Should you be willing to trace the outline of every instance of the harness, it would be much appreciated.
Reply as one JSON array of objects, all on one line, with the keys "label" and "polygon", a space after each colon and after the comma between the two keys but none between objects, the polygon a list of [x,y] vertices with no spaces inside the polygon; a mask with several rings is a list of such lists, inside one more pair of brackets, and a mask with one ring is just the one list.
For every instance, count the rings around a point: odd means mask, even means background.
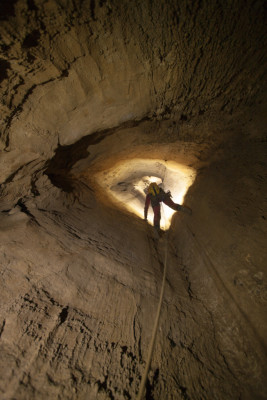
[{"label": "harness", "polygon": [[151,184],[148,189],[148,194],[150,195],[151,205],[153,207],[154,207],[158,206],[163,199],[163,198],[165,194],[162,189],[160,189],[158,185],[155,183],[156,184]]},{"label": "harness", "polygon": [[160,189],[157,184],[153,184],[152,186],[151,184],[148,191],[151,195],[156,196],[160,193]]}]

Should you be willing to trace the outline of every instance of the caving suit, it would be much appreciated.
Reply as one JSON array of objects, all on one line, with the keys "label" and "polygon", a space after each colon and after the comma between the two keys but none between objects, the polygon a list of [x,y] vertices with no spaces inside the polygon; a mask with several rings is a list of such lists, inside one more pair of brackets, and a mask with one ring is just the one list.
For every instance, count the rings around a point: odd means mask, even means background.
[{"label": "caving suit", "polygon": [[154,215],[154,227],[158,229],[160,229],[160,221],[161,217],[160,206],[160,202],[163,202],[171,208],[176,211],[181,210],[181,205],[177,204],[172,201],[170,197],[170,193],[165,193],[160,187],[159,190],[159,194],[155,191],[152,195],[152,193],[148,193],[146,196],[144,212],[144,216],[146,220],[147,218],[148,209],[150,204],[150,202],[153,209]]}]

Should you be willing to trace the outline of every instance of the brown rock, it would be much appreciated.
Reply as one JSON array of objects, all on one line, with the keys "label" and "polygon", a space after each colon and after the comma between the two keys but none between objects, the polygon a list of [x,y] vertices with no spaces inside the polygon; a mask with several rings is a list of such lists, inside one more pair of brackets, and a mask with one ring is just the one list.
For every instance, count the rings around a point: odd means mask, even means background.
[{"label": "brown rock", "polygon": [[[265,399],[267,394],[266,379],[266,264],[266,204],[267,182],[265,60],[266,36],[264,2],[205,2],[185,0],[178,2],[164,0],[148,1],[54,1],[20,0],[0,3],[0,80],[1,100],[0,239],[1,301],[0,324],[0,399],[136,399],[145,367],[161,288],[165,256],[167,256],[167,277],[160,318],[146,389],[146,399],[243,399]],[[145,198],[144,185],[151,177],[157,179],[174,193],[174,198],[193,210],[193,214],[175,213],[169,230],[159,238],[155,237],[153,228],[124,206],[133,202],[141,208]],[[175,197],[177,188],[187,182],[184,200]],[[173,173],[172,165],[179,165],[181,174]]]}]

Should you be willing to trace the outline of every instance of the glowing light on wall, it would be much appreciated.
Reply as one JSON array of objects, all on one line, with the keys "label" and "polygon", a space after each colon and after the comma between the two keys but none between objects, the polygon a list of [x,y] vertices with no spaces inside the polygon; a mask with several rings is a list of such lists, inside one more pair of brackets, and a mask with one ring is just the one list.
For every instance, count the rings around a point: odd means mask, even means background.
[{"label": "glowing light on wall", "polygon": [[[196,174],[194,169],[175,162],[156,159],[133,159],[131,160],[122,162],[110,169],[102,172],[96,175],[96,179],[98,183],[107,193],[112,201],[116,203],[119,207],[125,208],[144,219],[144,210],[146,190],[150,182],[155,182],[161,186],[164,191],[170,190],[172,195],[172,200],[176,203],[183,204],[184,197],[188,189],[193,183]],[[174,211],[162,202],[161,205],[161,228],[165,230],[169,228]],[[153,211],[150,205],[148,216],[148,222],[153,225]]]}]

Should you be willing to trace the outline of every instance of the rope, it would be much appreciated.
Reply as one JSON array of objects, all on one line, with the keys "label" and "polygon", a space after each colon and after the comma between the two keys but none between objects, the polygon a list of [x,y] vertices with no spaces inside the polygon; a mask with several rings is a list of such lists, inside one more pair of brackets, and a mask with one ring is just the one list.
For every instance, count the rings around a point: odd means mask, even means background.
[{"label": "rope", "polygon": [[142,377],[140,386],[138,394],[136,400],[142,400],[149,371],[155,342],[156,335],[158,327],[160,314],[162,305],[165,285],[166,280],[167,262],[167,251],[168,249],[167,234],[166,232],[165,241],[165,248],[164,267],[160,297],[159,301],[156,315],[151,339],[150,341],[147,361],[145,370]]}]

